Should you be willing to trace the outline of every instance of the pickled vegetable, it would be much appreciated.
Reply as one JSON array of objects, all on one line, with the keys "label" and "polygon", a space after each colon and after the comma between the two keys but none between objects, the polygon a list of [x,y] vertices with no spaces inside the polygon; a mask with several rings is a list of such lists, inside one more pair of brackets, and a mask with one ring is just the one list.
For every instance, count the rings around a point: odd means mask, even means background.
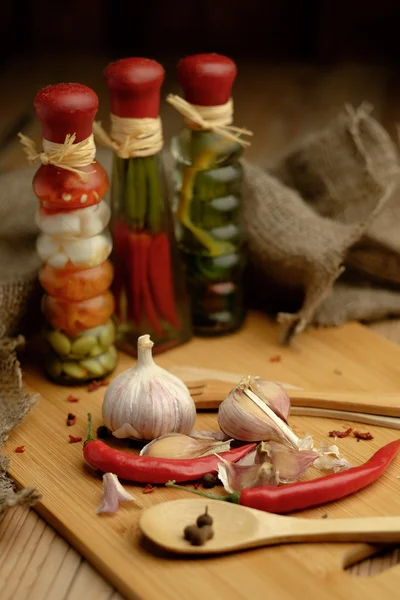
[{"label": "pickled vegetable", "polygon": [[60,330],[68,335],[75,335],[106,322],[111,316],[114,310],[114,299],[110,291],[105,292],[105,293],[90,299],[79,302],[70,302],[46,295],[42,299],[42,311],[46,319],[55,329]]},{"label": "pickled vegetable", "polygon": [[46,262],[52,267],[59,269],[64,268],[69,262],[76,267],[85,268],[90,268],[98,265],[103,262],[110,256],[112,248],[112,242],[109,232],[104,232],[88,239],[78,238],[72,240],[56,239],[44,234],[39,236],[36,245],[37,251],[41,259]]},{"label": "pickled vegetable", "polygon": [[113,268],[111,262],[107,260],[96,266],[90,269],[57,269],[47,264],[41,269],[39,276],[40,283],[47,293],[60,299],[75,302],[90,299],[103,293],[108,289],[111,284],[113,276]]},{"label": "pickled vegetable", "polygon": [[102,232],[108,225],[110,218],[110,208],[106,202],[103,200],[98,204],[74,210],[53,210],[40,207],[36,214],[36,223],[42,232],[53,237],[61,237],[64,239],[85,238],[89,238]]},{"label": "pickled vegetable", "polygon": [[52,165],[42,165],[34,176],[33,183],[33,190],[44,208],[52,208],[71,209],[80,208],[93,205],[99,203],[106,193],[108,188],[108,177],[104,168],[99,163],[95,162],[87,167],[82,167],[81,170],[91,174],[86,182],[77,174],[67,170],[58,168]]},{"label": "pickled vegetable", "polygon": [[84,331],[80,334],[76,336],[68,336],[65,333],[55,329],[50,329],[45,332],[45,337],[52,351],[57,354],[63,359],[74,360],[80,360],[83,358],[89,358],[98,356],[102,354],[112,346],[116,338],[116,326],[113,320],[111,319],[102,325]]},{"label": "pickled vegetable", "polygon": [[49,377],[58,383],[67,384],[75,384],[84,383],[95,378],[103,378],[109,375],[115,369],[117,361],[117,352],[112,345],[107,351],[95,358],[85,359],[78,361],[62,360],[56,355],[52,353],[48,355],[45,367]]}]

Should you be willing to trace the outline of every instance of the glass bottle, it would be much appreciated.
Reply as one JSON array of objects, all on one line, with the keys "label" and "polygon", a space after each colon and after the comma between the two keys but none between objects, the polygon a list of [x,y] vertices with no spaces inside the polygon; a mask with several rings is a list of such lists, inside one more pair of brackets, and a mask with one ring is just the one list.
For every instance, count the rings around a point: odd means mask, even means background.
[{"label": "glass bottle", "polygon": [[[115,369],[117,358],[114,342],[116,335],[116,326],[113,318],[114,300],[109,288],[113,277],[113,267],[108,259],[112,248],[111,236],[106,229],[110,218],[110,208],[103,198],[108,188],[108,177],[102,166],[94,160],[88,159],[89,165],[77,167],[78,172],[62,168],[62,157],[59,164],[43,164],[36,173],[33,180],[33,189],[40,202],[35,221],[41,231],[37,241],[37,250],[44,263],[38,276],[45,293],[42,299],[42,312],[46,321],[44,336],[48,346],[45,369],[50,379],[65,385],[79,384],[107,376]],[[70,134],[75,136],[72,146],[91,138],[93,120],[98,108],[98,96],[89,88],[80,84],[55,84],[40,90],[34,100],[35,111],[42,125],[45,149],[62,147]],[[92,145],[94,156],[94,141]]]},{"label": "glass bottle", "polygon": [[[114,153],[111,192],[112,226],[114,249],[112,257],[115,270],[113,289],[116,303],[116,315],[118,322],[118,347],[136,356],[138,336],[149,333],[155,343],[154,350],[158,353],[188,341],[192,335],[189,308],[182,262],[176,243],[160,151],[162,146],[161,123],[159,116],[160,88],[164,78],[164,69],[155,61],[144,58],[126,58],[110,64],[104,72],[110,96],[111,112],[111,139],[119,145]],[[142,148],[128,146],[132,140],[138,141]],[[150,135],[141,134],[148,126],[154,132]]]},{"label": "glass bottle", "polygon": [[[245,263],[244,239],[241,221],[241,201],[242,168],[239,160],[243,150],[240,140],[232,140],[212,130],[201,128],[187,117],[185,125],[172,142],[172,151],[176,164],[175,174],[177,233],[180,249],[185,260],[189,292],[192,300],[192,316],[194,332],[200,335],[217,335],[235,331],[242,325],[245,315],[242,280]],[[237,72],[235,63],[227,57],[215,54],[203,54],[186,57],[178,65],[178,78],[183,90],[185,100],[203,113],[210,107],[224,107],[230,100],[232,86]]]}]

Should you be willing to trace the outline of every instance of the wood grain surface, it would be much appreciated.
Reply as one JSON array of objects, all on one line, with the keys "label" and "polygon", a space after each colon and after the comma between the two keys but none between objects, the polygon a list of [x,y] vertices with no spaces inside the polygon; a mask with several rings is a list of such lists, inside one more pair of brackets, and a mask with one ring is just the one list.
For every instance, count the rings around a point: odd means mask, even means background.
[{"label": "wood grain surface", "polygon": [[[63,388],[47,382],[33,365],[26,369],[25,379],[28,388],[41,393],[42,398],[23,424],[14,429],[5,449],[11,454],[17,445],[25,445],[25,453],[13,455],[11,474],[21,486],[38,483],[44,497],[36,510],[65,537],[111,582],[128,598],[154,600],[161,598],[191,597],[196,600],[217,592],[221,598],[229,597],[235,600],[252,597],[258,585],[268,585],[280,598],[293,597],[294,592],[303,595],[311,584],[320,598],[347,598],[350,593],[372,599],[380,586],[382,597],[400,578],[400,569],[392,569],[367,582],[362,578],[349,579],[342,567],[371,549],[359,544],[307,544],[295,549],[290,546],[264,549],[215,559],[195,561],[167,557],[142,540],[136,525],[141,508],[172,498],[185,497],[185,492],[158,487],[153,493],[144,495],[140,486],[126,486],[138,502],[124,505],[116,515],[100,517],[93,512],[101,499],[101,482],[85,469],[82,457],[82,444],[68,444],[68,433],[85,437],[87,412],[92,411],[95,427],[101,424],[101,404],[104,388],[93,392]],[[235,372],[245,370],[315,391],[323,385],[337,389],[393,392],[400,384],[400,349],[355,323],[337,329],[307,332],[294,347],[279,350],[282,357],[280,363],[271,363],[267,358],[277,352],[277,330],[263,315],[252,314],[242,331],[231,336],[212,340],[198,339],[158,357],[157,362],[167,368],[184,362],[207,368],[226,369],[227,365]],[[304,512],[304,516],[320,517],[325,513],[330,518],[356,516],[392,515],[400,512],[399,478],[400,461],[397,459],[386,474],[370,488],[339,502]],[[357,443],[354,437],[336,441],[345,455],[354,465],[363,462],[380,446],[398,437],[398,432],[382,427],[371,427],[375,440]],[[328,430],[351,426],[351,422],[305,417],[293,417],[292,423],[298,435],[313,434],[317,444],[328,440]],[[215,413],[198,415],[196,427],[217,429]],[[134,364],[132,358],[121,353],[118,372]],[[74,427],[66,428],[66,415],[72,408],[78,419]],[[79,394],[80,402],[72,405],[65,400],[69,392]],[[296,574],[294,588],[286,576],[289,572]],[[33,523],[31,537],[40,536]],[[318,472],[310,470],[309,477],[319,476]],[[331,586],[325,585],[328,576]]]},{"label": "wood grain surface", "polygon": [[[238,125],[246,125],[255,132],[252,145],[246,153],[249,158],[266,165],[283,153],[290,144],[309,132],[327,124],[347,101],[357,105],[365,99],[375,106],[374,114],[394,136],[396,123],[400,121],[400,87],[397,67],[351,63],[328,66],[315,66],[296,64],[271,65],[255,62],[239,64],[239,76],[235,86],[235,119]],[[0,597],[4,600],[79,600],[83,597],[105,599],[120,597],[98,572],[48,525],[32,511],[16,508],[0,522]],[[100,96],[100,118],[107,124],[108,101],[102,77],[102,69],[109,59],[100,55],[80,54],[77,60],[51,53],[45,56],[34,55],[20,57],[0,73],[0,86],[8,92],[0,96],[0,131],[4,131],[21,113],[32,110],[32,98],[40,87],[59,81],[79,81],[93,87]],[[397,563],[398,551],[376,559],[368,559],[350,570],[357,575],[374,574]],[[4,172],[25,165],[25,158],[17,141],[9,147],[0,150],[0,170]],[[371,325],[370,329],[396,342],[400,343],[400,320],[387,320]],[[166,142],[180,124],[180,118],[165,103],[162,108]],[[384,370],[375,379],[378,391],[381,383],[389,391],[398,391],[399,385],[387,378]],[[167,66],[168,75],[164,93],[176,91],[174,80],[174,63]],[[23,131],[40,141],[39,127],[34,119]],[[385,366],[385,353],[390,354],[394,351],[385,346],[377,362]],[[41,536],[35,537],[32,521],[41,524]],[[355,388],[364,380],[357,371],[354,375]],[[339,382],[334,381],[335,389],[350,389]],[[229,585],[219,597],[229,597]],[[302,349],[303,337],[298,340],[298,347]],[[223,365],[224,369],[233,370],[232,365]],[[31,535],[33,540],[33,545],[26,544]]]}]

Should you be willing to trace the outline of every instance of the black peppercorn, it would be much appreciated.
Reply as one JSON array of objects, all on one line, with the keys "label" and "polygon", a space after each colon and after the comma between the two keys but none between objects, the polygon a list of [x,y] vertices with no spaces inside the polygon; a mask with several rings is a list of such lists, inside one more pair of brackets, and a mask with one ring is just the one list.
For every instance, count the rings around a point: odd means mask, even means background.
[{"label": "black peppercorn", "polygon": [[215,486],[217,482],[218,477],[212,474],[213,473],[209,473],[205,475],[204,475],[202,479],[202,484],[204,488],[211,488]]},{"label": "black peppercorn", "polygon": [[200,529],[201,528],[205,526],[211,526],[213,523],[213,519],[208,513],[208,507],[206,507],[205,512],[204,514],[200,515],[197,519],[197,525]]},{"label": "black peppercorn", "polygon": [[109,429],[105,426],[99,426],[97,430],[97,437],[100,439],[105,439],[109,437],[110,433]]}]

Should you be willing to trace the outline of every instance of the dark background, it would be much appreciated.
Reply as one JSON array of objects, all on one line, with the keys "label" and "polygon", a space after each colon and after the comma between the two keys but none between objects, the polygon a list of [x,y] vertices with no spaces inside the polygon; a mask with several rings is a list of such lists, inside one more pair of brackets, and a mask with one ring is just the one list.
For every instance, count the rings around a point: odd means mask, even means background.
[{"label": "dark background", "polygon": [[128,55],[144,55],[160,59],[203,51],[214,51],[230,54],[233,58],[252,57],[257,59],[301,61],[331,61],[345,60],[396,61],[400,54],[398,35],[400,24],[400,2],[396,0],[175,0],[168,1],[154,0],[72,0],[61,2],[54,0],[9,0],[2,3],[0,25],[0,43],[3,64],[18,54],[70,52],[74,54],[100,52],[112,58]]},{"label": "dark background", "polygon": [[238,63],[238,75],[233,90],[236,124],[253,130],[252,146],[245,153],[249,159],[267,165],[286,151],[289,145],[308,133],[326,125],[348,102],[356,106],[366,100],[375,107],[374,116],[396,137],[396,125],[400,120],[400,0],[64,0],[2,0],[0,17],[0,172],[26,163],[15,133],[21,130],[40,143],[40,128],[32,107],[33,98],[41,87],[60,82],[77,81],[93,88],[99,96],[100,106],[97,118],[108,126],[109,102],[102,71],[110,61],[127,56],[146,56],[160,61],[166,69],[166,79],[162,89],[161,114],[166,145],[182,124],[182,117],[164,101],[168,92],[179,93],[175,72],[176,62],[183,56],[199,52],[218,52],[232,57]]}]

